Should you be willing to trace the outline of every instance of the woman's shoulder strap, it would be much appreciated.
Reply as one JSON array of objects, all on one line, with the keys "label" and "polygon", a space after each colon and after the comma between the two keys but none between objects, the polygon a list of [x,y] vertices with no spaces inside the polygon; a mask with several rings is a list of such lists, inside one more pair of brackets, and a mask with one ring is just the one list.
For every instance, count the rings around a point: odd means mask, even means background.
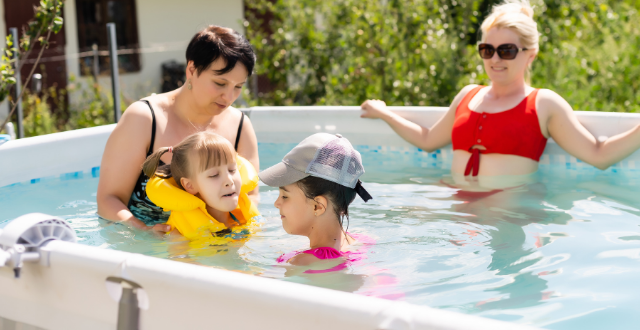
[{"label": "woman's shoulder strap", "polygon": [[236,151],[238,150],[239,142],[242,130],[244,118],[245,116],[243,112],[241,110],[241,117],[238,128],[235,142],[234,147]]},{"label": "woman's shoulder strap", "polygon": [[536,103],[537,95],[540,89],[534,89],[527,97],[527,102],[526,107],[529,109],[535,109],[536,107]]},{"label": "woman's shoulder strap", "polygon": [[150,144],[149,149],[147,153],[147,157],[151,155],[153,153],[156,131],[156,121],[155,112],[153,108],[148,100],[140,100],[145,103],[149,106],[152,116],[152,130]]},{"label": "woman's shoulder strap", "polygon": [[479,85],[473,88],[474,89],[469,90],[459,103],[456,109],[456,113],[458,113],[458,111],[461,107],[465,107],[469,110],[468,106],[470,102],[477,93],[482,89],[486,87],[487,86]]}]

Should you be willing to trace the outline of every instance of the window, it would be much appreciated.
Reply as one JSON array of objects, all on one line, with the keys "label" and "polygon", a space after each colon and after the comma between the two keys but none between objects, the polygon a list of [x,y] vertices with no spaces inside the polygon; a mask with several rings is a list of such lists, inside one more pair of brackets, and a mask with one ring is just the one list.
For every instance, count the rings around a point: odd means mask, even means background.
[{"label": "window", "polygon": [[[121,50],[125,49],[134,50],[118,56],[119,67],[121,72],[135,72],[140,70],[140,64],[139,53],[135,50],[139,49],[136,15],[135,0],[76,0],[79,51],[82,53],[92,51],[95,44],[99,51],[108,51],[108,40],[106,24],[111,22],[116,23],[116,34],[118,49]],[[94,56],[82,56],[80,60],[80,69],[81,75],[93,75]],[[110,69],[109,56],[99,56],[98,65],[99,73],[107,73]]]}]

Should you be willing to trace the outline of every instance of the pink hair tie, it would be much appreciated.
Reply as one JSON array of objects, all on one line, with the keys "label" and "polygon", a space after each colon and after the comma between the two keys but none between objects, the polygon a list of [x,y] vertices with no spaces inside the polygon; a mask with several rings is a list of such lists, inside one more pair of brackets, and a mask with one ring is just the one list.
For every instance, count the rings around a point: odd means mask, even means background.
[{"label": "pink hair tie", "polygon": [[173,147],[171,146],[169,147],[167,148],[169,148],[168,152],[171,153],[173,152]]}]

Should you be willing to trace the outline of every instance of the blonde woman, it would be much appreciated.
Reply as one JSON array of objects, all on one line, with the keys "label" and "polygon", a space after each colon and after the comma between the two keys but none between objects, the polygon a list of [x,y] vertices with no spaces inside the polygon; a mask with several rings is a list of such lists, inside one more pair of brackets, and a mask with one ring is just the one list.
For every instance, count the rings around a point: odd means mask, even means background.
[{"label": "blonde woman", "polygon": [[[482,24],[482,42],[478,46],[478,51],[491,82],[489,86],[469,85],[462,89],[452,102],[447,113],[431,128],[422,127],[389,111],[382,100],[367,100],[362,104],[363,118],[383,119],[398,134],[407,141],[426,151],[433,151],[452,143],[454,149],[452,171],[455,183],[481,182],[492,182],[491,178],[526,177],[537,171],[539,159],[543,152],[548,138],[552,138],[571,155],[600,169],[605,169],[628,156],[640,147],[640,126],[600,142],[579,123],[570,105],[559,95],[549,89],[535,89],[527,83],[530,68],[539,50],[539,34],[533,17],[534,11],[527,0],[505,1],[495,7]],[[511,185],[517,185],[527,180],[514,180]]]}]

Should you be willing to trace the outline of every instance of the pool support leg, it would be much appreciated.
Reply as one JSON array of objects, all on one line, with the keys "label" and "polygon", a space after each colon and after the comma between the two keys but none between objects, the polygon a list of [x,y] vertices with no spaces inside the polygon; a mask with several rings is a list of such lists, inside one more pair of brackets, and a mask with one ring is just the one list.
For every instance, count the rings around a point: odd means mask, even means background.
[{"label": "pool support leg", "polygon": [[119,302],[117,325],[117,330],[138,330],[140,323],[140,310],[137,295],[137,288],[127,286],[123,281],[123,289],[121,298]]}]

